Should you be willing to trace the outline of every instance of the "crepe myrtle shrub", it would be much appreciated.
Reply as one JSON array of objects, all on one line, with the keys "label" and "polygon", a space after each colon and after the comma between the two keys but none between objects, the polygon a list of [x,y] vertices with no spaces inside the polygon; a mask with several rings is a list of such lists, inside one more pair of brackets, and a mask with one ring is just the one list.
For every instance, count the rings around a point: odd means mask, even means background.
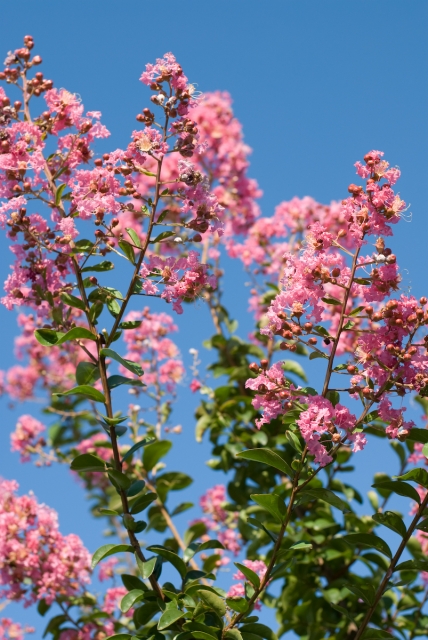
[{"label": "crepe myrtle shrub", "polygon": [[[39,466],[68,465],[91,502],[92,515],[109,540],[91,555],[77,535],[62,535],[56,512],[31,495],[23,495],[14,479],[0,481],[0,589],[3,600],[36,607],[46,626],[45,636],[58,640],[148,639],[159,640],[273,640],[289,631],[306,640],[408,638],[426,635],[428,587],[428,493],[426,416],[428,408],[427,300],[400,291],[400,263],[388,245],[395,226],[408,215],[405,203],[394,189],[401,173],[386,162],[381,151],[370,151],[356,166],[356,183],[343,188],[342,200],[324,206],[308,197],[280,203],[271,217],[262,217],[257,201],[262,192],[249,174],[249,151],[227,93],[198,93],[171,52],[146,67],[140,79],[150,93],[126,147],[97,155],[96,141],[110,136],[98,111],[86,111],[78,94],[59,88],[45,76],[31,36],[25,36],[23,46],[8,54],[0,78],[0,220],[14,257],[1,303],[17,313],[16,364],[1,374],[1,391],[15,403],[38,401],[44,407],[37,417],[24,410],[11,434],[11,450]],[[170,470],[163,460],[173,444],[167,435],[181,432],[173,417],[173,404],[184,381],[197,396],[196,440],[209,439],[213,449],[208,465],[219,472],[219,481],[200,498],[200,514],[183,532],[174,518],[193,506],[185,497],[192,480],[185,472]],[[246,341],[237,336],[237,324],[222,303],[224,255],[242,261],[251,283],[250,311],[254,317],[254,331]],[[193,301],[202,300],[212,320],[214,336],[203,344],[213,352],[208,374],[202,373],[199,351],[194,347],[188,372],[175,341],[177,313],[191,319]],[[346,479],[376,437],[398,455],[397,477],[376,474],[368,503]],[[0,638],[20,638],[33,630],[6,616],[0,619]],[[315,358],[324,373],[319,389],[307,386],[307,370]],[[405,416],[409,398],[418,400],[422,413],[419,427]],[[127,408],[116,390],[122,386],[132,394]],[[264,615],[267,606],[276,612],[275,631]],[[394,509],[398,495],[404,516]],[[220,571],[229,564],[228,582]],[[171,492],[184,492],[181,503]],[[119,264],[120,280],[111,277]],[[155,542],[147,546],[145,530]]]}]

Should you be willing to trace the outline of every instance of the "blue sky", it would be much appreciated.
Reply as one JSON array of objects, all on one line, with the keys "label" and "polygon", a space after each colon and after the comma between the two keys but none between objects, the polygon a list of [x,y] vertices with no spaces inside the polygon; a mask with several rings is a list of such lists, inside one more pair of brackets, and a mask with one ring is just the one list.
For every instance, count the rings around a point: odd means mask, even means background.
[{"label": "blue sky", "polygon": [[[384,150],[386,159],[403,170],[398,190],[413,214],[412,223],[400,223],[392,245],[401,266],[404,288],[419,296],[427,293],[427,247],[428,91],[426,82],[428,9],[427,1],[313,0],[292,1],[216,0],[149,3],[135,0],[121,3],[112,0],[68,3],[46,0],[40,3],[23,0],[18,5],[6,2],[2,7],[1,54],[21,45],[23,35],[31,33],[44,60],[43,72],[59,86],[80,94],[87,110],[100,110],[112,136],[104,147],[112,149],[126,145],[135,123],[135,116],[148,102],[148,92],[138,80],[145,63],[171,50],[200,91],[227,90],[233,95],[235,112],[243,124],[246,141],[253,149],[251,172],[263,189],[262,214],[270,216],[275,205],[296,195],[310,195],[324,203],[347,196],[347,185],[355,180],[353,163],[371,149]],[[78,532],[92,552],[102,541],[102,531],[91,522],[81,491],[65,468],[42,470],[19,465],[17,456],[9,453],[9,435],[23,407],[12,409],[3,401],[3,424],[0,433],[0,473],[5,477],[18,479],[24,492],[33,489],[40,500],[59,510],[62,532]],[[195,500],[207,487],[222,480],[204,466],[210,447],[193,443],[195,401],[183,388],[183,400],[177,410],[176,422],[183,424],[183,435],[177,438],[176,453],[170,454],[171,468],[180,468],[184,455],[191,458],[193,474],[197,481],[188,496]],[[188,348],[197,347],[211,332],[207,312],[200,303],[179,319],[180,332],[179,345],[188,364]],[[229,262],[226,297],[244,335],[250,330],[245,282],[240,264]],[[12,365],[12,336],[16,334],[15,314],[0,308],[3,341],[0,368]],[[380,453],[376,443],[360,456],[365,471],[355,477],[360,490],[367,490]],[[11,259],[4,237],[0,239],[0,279],[5,279]],[[17,620],[34,624],[39,619],[33,611],[10,607],[6,611]],[[383,471],[395,471],[395,459],[382,458]],[[35,638],[41,637],[39,622]]]}]

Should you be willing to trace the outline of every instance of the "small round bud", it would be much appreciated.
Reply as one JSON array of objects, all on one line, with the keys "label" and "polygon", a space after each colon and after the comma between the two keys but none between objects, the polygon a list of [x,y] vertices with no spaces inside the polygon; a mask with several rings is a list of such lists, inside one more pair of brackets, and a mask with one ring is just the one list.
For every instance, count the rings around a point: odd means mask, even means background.
[{"label": "small round bud", "polygon": [[331,275],[335,278],[339,277],[341,272],[342,271],[338,268],[334,268],[331,273]]},{"label": "small round bud", "polygon": [[420,298],[419,303],[423,306],[425,306],[426,305],[428,301],[426,297],[425,296]]},{"label": "small round bud", "polygon": [[395,254],[389,254],[391,255],[387,256],[386,261],[388,264],[395,264],[396,262],[396,258]]},{"label": "small round bud", "polygon": [[313,337],[311,337],[310,339],[309,337],[308,344],[314,345],[317,344],[317,338]]},{"label": "small round bud", "polygon": [[38,65],[42,63],[42,58],[38,55],[37,55],[33,57],[32,62],[34,65]]},{"label": "small round bud", "polygon": [[198,243],[202,241],[202,236],[200,234],[196,234],[192,237],[192,241],[195,242],[197,242]]},{"label": "small round bud", "polygon": [[258,364],[254,362],[252,362],[249,366],[249,370],[255,373],[258,373],[260,368]]},{"label": "small round bud", "polygon": [[267,359],[263,359],[260,361],[260,365],[263,369],[267,369],[269,363]]}]

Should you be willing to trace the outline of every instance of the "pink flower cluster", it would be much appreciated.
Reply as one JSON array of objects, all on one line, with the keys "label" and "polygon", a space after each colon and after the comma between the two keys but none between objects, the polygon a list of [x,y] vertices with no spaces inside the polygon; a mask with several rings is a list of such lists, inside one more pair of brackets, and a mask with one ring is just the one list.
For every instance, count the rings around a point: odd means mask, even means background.
[{"label": "pink flower cluster", "polygon": [[34,633],[35,629],[33,627],[27,626],[23,627],[20,623],[15,623],[9,618],[0,618],[0,640],[24,640],[24,634],[30,633]]},{"label": "pink flower cluster", "polygon": [[350,413],[348,409],[339,403],[334,408],[330,401],[321,396],[309,396],[302,400],[308,404],[308,408],[302,412],[296,421],[310,453],[315,459],[315,463],[324,466],[332,461],[331,457],[327,452],[325,447],[320,440],[321,436],[326,433],[332,434],[332,438],[333,442],[339,442],[343,436],[341,431],[345,432],[348,440],[354,444],[353,448],[354,452],[362,450],[366,443],[365,435],[359,432],[355,433],[353,432],[356,422],[356,417]]},{"label": "pink flower cluster", "polygon": [[[240,534],[232,524],[232,520],[236,520],[237,514],[226,511],[224,507],[227,501],[226,489],[224,485],[216,485],[207,491],[200,499],[200,505],[204,514],[208,516],[202,519],[207,528],[211,531],[216,533],[218,540],[222,543],[226,550],[237,556],[242,547],[242,539]],[[222,558],[222,564],[228,562],[228,558]]]},{"label": "pink flower cluster", "polygon": [[[237,584],[232,585],[228,591],[227,596],[232,598],[243,597],[245,596],[245,589],[244,582],[246,578],[242,572],[239,570],[233,575],[233,579],[241,581]],[[267,569],[266,565],[263,561],[259,560],[253,561],[246,558],[243,562],[244,565],[255,572],[262,581],[266,573]],[[261,610],[261,605],[259,601],[256,601],[254,609]]]},{"label": "pink flower cluster", "polygon": [[[217,283],[216,278],[208,273],[208,266],[200,263],[198,253],[190,250],[188,256],[177,258],[172,257],[166,258],[152,255],[139,272],[143,282],[142,287],[146,295],[157,295],[159,291],[159,285],[163,284],[163,290],[160,297],[172,304],[174,310],[179,314],[183,313],[182,302],[187,301],[192,301],[202,294],[207,286],[215,288]],[[156,278],[156,283],[152,281]]]},{"label": "pink flower cluster", "polygon": [[30,415],[26,414],[19,418],[15,430],[11,435],[11,450],[20,452],[21,456],[21,462],[27,462],[31,459],[31,455],[38,452],[36,451],[44,446],[45,442],[44,438],[39,437],[46,429],[45,425]]},{"label": "pink flower cluster", "polygon": [[[299,344],[314,352],[314,356],[329,359],[347,353],[353,355],[353,361],[341,366],[351,378],[350,396],[362,401],[364,408],[379,402],[378,416],[386,422],[386,433],[391,438],[405,439],[414,423],[403,420],[404,407],[393,408],[390,398],[412,392],[420,393],[428,389],[428,338],[423,343],[417,342],[416,333],[428,322],[427,299],[404,296],[384,302],[398,287],[400,279],[395,255],[387,248],[383,236],[392,235],[391,225],[398,222],[405,208],[404,202],[394,194],[392,186],[399,177],[398,169],[389,169],[380,152],[372,151],[364,157],[365,165],[357,163],[358,173],[367,179],[366,190],[351,183],[348,190],[352,195],[334,208],[334,221],[331,226],[321,210],[305,230],[301,227],[303,250],[298,254],[289,248],[283,256],[281,270],[281,289],[270,304],[261,332],[273,339],[279,335],[281,349],[295,351]],[[347,441],[353,443],[354,452],[360,450],[365,442],[356,418],[342,405],[333,406],[324,396],[303,396],[300,400],[308,405],[297,422],[311,454],[319,464],[326,465],[331,459],[320,439],[331,442]],[[257,421],[258,428],[295,408],[298,391],[286,379],[280,362],[268,368],[262,361],[261,367],[254,363],[249,367],[257,376],[247,381],[246,386],[257,392],[252,405],[263,410],[262,418]],[[375,242],[376,253],[360,255],[370,235],[380,235]],[[347,262],[347,254],[352,254],[352,267]],[[292,224],[289,219],[286,208],[286,224]],[[263,252],[259,260],[265,266]],[[368,303],[377,302],[376,309]],[[316,345],[321,337],[321,348]]]},{"label": "pink flower cluster", "polygon": [[90,579],[90,555],[83,545],[79,537],[72,534],[63,537],[58,528],[58,518],[56,512],[43,504],[39,504],[33,496],[17,496],[18,484],[14,481],[3,480],[0,484],[0,582],[1,588],[0,595],[11,600],[22,600],[26,606],[38,600],[45,599],[47,603],[51,603],[59,596],[69,597],[79,594]]},{"label": "pink flower cluster", "polygon": [[[177,385],[182,379],[184,375],[184,367],[177,346],[168,336],[172,333],[177,331],[177,327],[174,323],[172,317],[165,313],[151,313],[147,307],[140,311],[132,311],[125,317],[125,321],[140,322],[139,326],[131,331],[125,331],[124,339],[127,349],[126,358],[139,363],[144,369],[143,381],[146,386],[143,390],[151,392],[155,389],[163,388],[166,392],[173,393]],[[131,373],[121,366],[121,373],[130,377]]]}]

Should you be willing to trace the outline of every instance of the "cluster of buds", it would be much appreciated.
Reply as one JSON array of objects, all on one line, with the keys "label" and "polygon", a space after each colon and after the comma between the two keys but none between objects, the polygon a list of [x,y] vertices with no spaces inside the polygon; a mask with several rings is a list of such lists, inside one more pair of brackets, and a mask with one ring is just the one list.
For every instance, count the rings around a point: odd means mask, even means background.
[{"label": "cluster of buds", "polygon": [[[5,65],[4,69],[0,74],[0,80],[5,80],[9,83],[16,84],[21,74],[22,69],[28,69],[42,63],[42,58],[38,55],[31,57],[31,50],[34,46],[34,41],[32,36],[24,36],[24,47],[17,49],[13,52],[9,53],[5,61]],[[44,79],[43,74],[38,71],[33,79],[29,80],[28,84],[30,95],[40,96],[45,91],[52,89],[53,85],[53,81]]]},{"label": "cluster of buds", "polygon": [[[4,98],[0,98],[0,125],[7,125],[12,120],[17,120],[19,111],[21,109],[22,103],[21,101],[15,101],[12,107],[10,100],[7,96],[2,97]],[[0,147],[0,153],[8,153],[9,149],[8,136],[6,131],[2,131],[0,135],[1,144]]]},{"label": "cluster of buds", "polygon": [[195,137],[198,133],[197,123],[188,118],[182,118],[171,125],[176,134],[180,134],[180,136],[177,140],[175,148],[183,157],[191,157],[195,148]]}]

